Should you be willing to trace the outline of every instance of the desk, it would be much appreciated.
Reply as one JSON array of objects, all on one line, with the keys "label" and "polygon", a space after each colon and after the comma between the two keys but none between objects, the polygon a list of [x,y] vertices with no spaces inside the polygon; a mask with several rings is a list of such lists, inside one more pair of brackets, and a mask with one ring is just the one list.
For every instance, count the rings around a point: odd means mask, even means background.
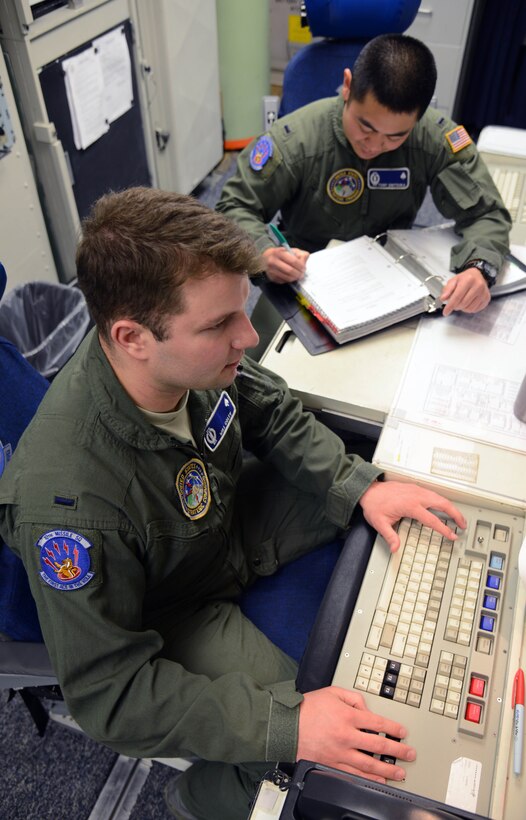
[{"label": "desk", "polygon": [[[481,497],[488,507],[503,508],[524,521],[526,505],[526,453],[493,444],[489,441],[467,437],[408,422],[390,413],[407,365],[415,334],[416,322],[395,327],[316,357],[311,357],[284,324],[263,356],[262,363],[285,378],[295,395],[302,399],[305,407],[318,412],[330,426],[342,426],[377,437],[382,433],[373,460],[385,470],[388,478],[417,481],[459,502]],[[510,708],[504,708],[501,727],[496,738],[500,751],[495,770],[482,775],[492,779],[492,791],[490,816],[496,820],[524,820],[526,770],[518,778],[512,772],[512,721],[511,696],[513,673],[506,678],[504,699]],[[459,449],[476,454],[481,467],[472,483],[438,474],[430,468],[433,450],[438,447],[444,450]],[[526,664],[526,644],[524,628],[526,613],[526,586],[518,581],[516,589],[513,626],[507,651],[510,671]],[[472,335],[476,350],[480,351],[480,339]]]},{"label": "desk", "polygon": [[417,326],[418,320],[409,321],[350,343],[330,352],[315,356],[310,355],[284,321],[261,359],[261,364],[280,375],[288,384],[294,394],[301,399],[306,408],[315,411],[331,428],[336,421],[338,427],[378,439],[401,379]]}]

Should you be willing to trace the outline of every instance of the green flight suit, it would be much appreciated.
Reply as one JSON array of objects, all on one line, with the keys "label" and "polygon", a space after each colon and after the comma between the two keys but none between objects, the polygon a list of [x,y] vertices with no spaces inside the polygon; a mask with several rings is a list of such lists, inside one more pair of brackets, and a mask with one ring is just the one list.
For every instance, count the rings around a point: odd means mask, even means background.
[{"label": "green flight suit", "polygon": [[[246,229],[262,251],[275,245],[265,227],[280,209],[285,234],[291,246],[311,251],[323,249],[331,239],[349,240],[365,234],[373,237],[390,229],[411,227],[429,186],[436,206],[446,219],[452,219],[461,238],[452,251],[451,270],[461,270],[471,258],[483,259],[499,268],[508,249],[510,217],[490,176],[473,143],[454,151],[446,137],[456,126],[450,119],[430,108],[416,124],[408,138],[400,147],[370,160],[362,160],[355,153],[345,136],[342,125],[343,98],[336,97],[317,101],[278,120],[263,138],[252,142],[239,156],[237,171],[224,187],[217,208]],[[455,148],[462,144],[458,134],[453,136]]]},{"label": "green flight suit", "polygon": [[[121,387],[93,331],[53,383],[0,481],[0,534],[25,563],[48,650],[71,714],[90,736],[118,752],[136,757],[170,757],[196,755],[208,762],[295,761],[300,695],[295,688],[295,663],[267,640],[240,612],[234,600],[255,579],[333,537],[347,525],[356,502],[381,471],[356,456],[346,456],[342,441],[303,410],[281,379],[249,360],[224,396],[220,390],[190,391],[188,406],[196,447],[150,425]],[[231,819],[247,816],[247,789],[268,767],[261,763],[255,768],[212,765],[213,787],[193,787],[190,768],[185,799],[198,816]],[[220,399],[236,411],[224,428],[211,434],[210,419]],[[258,471],[258,483],[242,476],[244,447],[264,464],[250,462],[247,471]],[[205,762],[194,768],[200,784],[207,783]],[[223,793],[213,780],[220,770]],[[199,799],[211,807],[203,811]]]}]

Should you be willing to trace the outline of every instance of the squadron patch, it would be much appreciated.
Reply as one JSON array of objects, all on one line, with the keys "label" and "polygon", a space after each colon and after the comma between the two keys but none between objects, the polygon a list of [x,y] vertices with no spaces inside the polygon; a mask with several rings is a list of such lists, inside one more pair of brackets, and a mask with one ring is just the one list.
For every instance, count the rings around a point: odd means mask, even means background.
[{"label": "squadron patch", "polygon": [[185,464],[178,473],[176,480],[176,487],[184,514],[192,520],[196,520],[204,516],[208,511],[210,504],[210,489],[205,467],[202,461],[198,459],[192,459]]},{"label": "squadron patch", "polygon": [[369,168],[367,175],[367,184],[369,189],[388,190],[404,190],[409,188],[410,176],[410,170],[406,167],[400,168]]},{"label": "squadron patch", "polygon": [[344,205],[351,204],[358,200],[362,194],[364,189],[364,181],[363,177],[357,170],[349,168],[345,168],[337,171],[329,178],[326,189],[329,196],[335,203]]},{"label": "squadron patch", "polygon": [[86,585],[94,576],[94,572],[90,570],[91,562],[89,550],[93,546],[88,540],[78,533],[66,530],[53,530],[45,533],[38,540],[36,545],[40,550],[40,563],[41,569],[40,578],[55,589],[68,591],[78,589]]},{"label": "squadron patch", "polygon": [[227,431],[236,413],[236,408],[227,392],[223,391],[218,400],[206,425],[204,437],[205,444],[212,452],[216,450]]},{"label": "squadron patch", "polygon": [[264,135],[258,139],[250,154],[249,161],[250,167],[255,171],[260,171],[272,156],[273,156],[274,148],[272,140],[270,136]]},{"label": "squadron patch", "polygon": [[456,128],[446,133],[445,136],[453,153],[455,153],[472,144],[472,140],[468,133],[463,126],[457,126]]},{"label": "squadron patch", "polygon": [[0,439],[0,476],[2,475],[7,464],[11,457],[12,453],[12,449],[10,444],[3,445]]}]

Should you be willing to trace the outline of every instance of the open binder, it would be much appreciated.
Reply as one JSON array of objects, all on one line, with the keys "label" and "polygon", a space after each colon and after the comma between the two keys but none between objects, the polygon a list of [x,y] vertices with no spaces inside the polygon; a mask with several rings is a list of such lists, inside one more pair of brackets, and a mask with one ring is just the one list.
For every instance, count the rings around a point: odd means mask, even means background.
[{"label": "open binder", "polygon": [[[304,279],[292,285],[298,301],[316,317],[338,345],[359,338],[421,314],[434,312],[442,306],[440,295],[446,283],[454,274],[449,272],[451,247],[460,240],[450,226],[411,230],[392,230],[373,239],[365,236],[310,254]],[[492,297],[508,294],[526,288],[526,248],[513,246],[514,254],[509,255],[492,290]]]}]

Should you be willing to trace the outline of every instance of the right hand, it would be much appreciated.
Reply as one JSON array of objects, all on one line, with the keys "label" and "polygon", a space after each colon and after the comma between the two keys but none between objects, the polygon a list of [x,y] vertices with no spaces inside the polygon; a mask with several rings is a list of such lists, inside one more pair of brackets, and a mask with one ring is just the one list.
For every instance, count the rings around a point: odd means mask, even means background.
[{"label": "right hand", "polygon": [[305,272],[305,268],[309,253],[296,248],[288,249],[281,246],[279,247],[268,248],[261,254],[265,264],[265,271],[268,278],[273,282],[281,284],[296,281],[303,278]]},{"label": "right hand", "polygon": [[332,686],[305,694],[300,707],[297,755],[297,760],[304,759],[346,771],[384,784],[387,779],[401,781],[405,779],[405,769],[395,764],[386,763],[364,752],[391,756],[399,760],[412,761],[416,758],[415,750],[404,743],[389,739],[378,734],[384,733],[397,738],[405,738],[406,729],[396,722],[382,717],[368,710],[360,693]]}]

